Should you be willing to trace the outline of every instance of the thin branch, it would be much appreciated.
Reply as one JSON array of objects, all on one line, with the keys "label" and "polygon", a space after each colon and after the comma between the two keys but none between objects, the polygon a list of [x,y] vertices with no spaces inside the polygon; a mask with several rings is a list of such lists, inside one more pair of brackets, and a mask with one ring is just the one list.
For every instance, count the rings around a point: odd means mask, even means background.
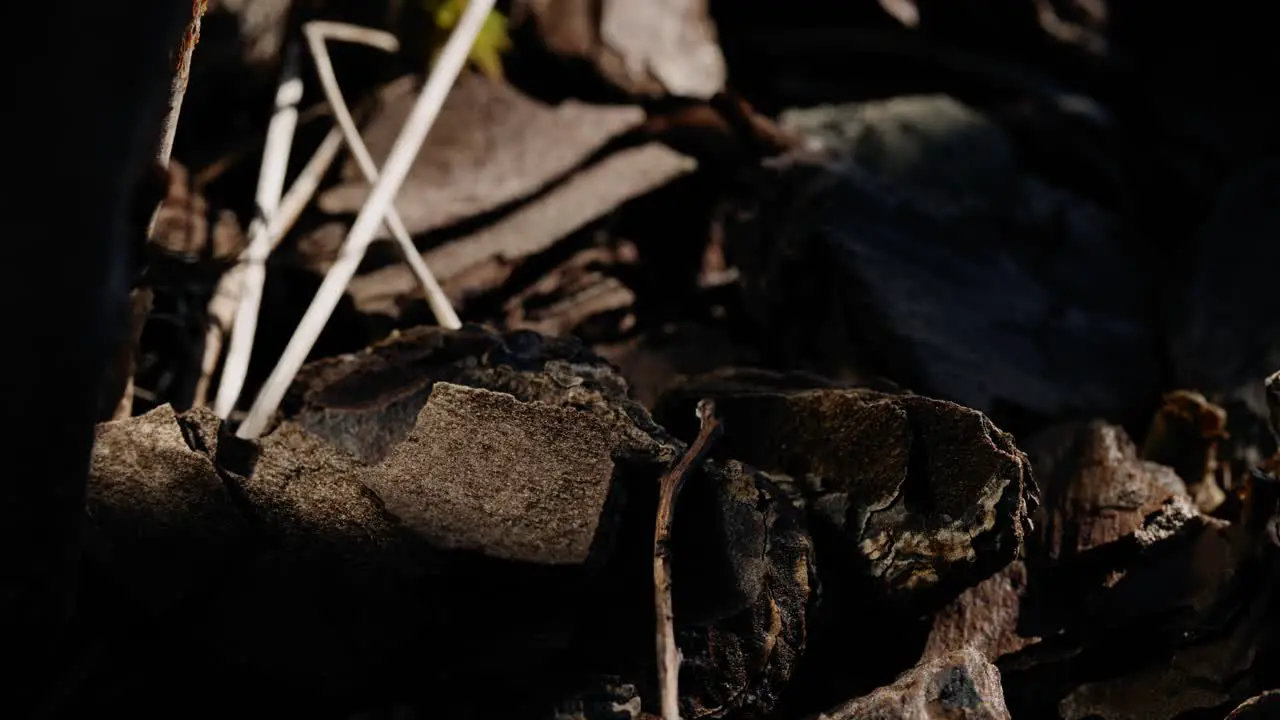
[{"label": "thin branch", "polygon": [[1278,370],[1268,377],[1265,382],[1266,399],[1269,410],[1269,425],[1277,444],[1280,445],[1280,370]]},{"label": "thin branch", "polygon": [[[171,82],[167,108],[155,157],[155,165],[165,169],[169,167],[186,90],[189,82],[193,54],[200,37],[202,20],[207,8],[206,0],[193,0],[191,15],[178,48],[177,63]],[[123,374],[120,394],[111,418],[118,420],[129,417],[132,413],[135,390],[135,371],[137,350],[153,301],[153,292],[146,288],[136,288],[130,294],[130,332],[124,341],[125,345],[119,348],[111,375]],[[163,196],[151,214],[146,230],[146,240],[153,236],[163,202]]]},{"label": "thin branch", "polygon": [[[335,22],[313,21],[304,26],[304,30],[323,89],[349,147],[366,181],[372,184],[378,180],[378,171],[374,160],[367,149],[343,98],[325,42],[329,39],[373,45],[394,53],[398,47],[398,38],[390,33]],[[422,287],[427,301],[440,325],[450,329],[460,329],[461,322],[434,275],[422,258],[393,203],[386,213],[385,223],[404,255],[407,263]]]},{"label": "thin branch", "polygon": [[675,638],[670,567],[670,543],[676,500],[687,478],[706,453],[710,445],[722,431],[723,425],[715,414],[714,402],[705,398],[697,406],[700,428],[698,435],[678,463],[661,478],[654,541],[654,579],[656,622],[656,642],[661,711],[662,720],[679,720],[678,687],[679,657]]},{"label": "thin branch", "polygon": [[[207,8],[207,0],[192,0],[192,16],[179,47],[178,62],[172,82],[168,107],[156,156],[157,165],[168,167],[171,156],[186,90],[188,85],[193,54],[201,33],[202,20]],[[149,236],[154,228],[154,218],[148,231]]]},{"label": "thin branch", "polygon": [[272,247],[268,223],[276,214],[281,198],[298,116],[297,106],[301,100],[304,88],[299,73],[299,47],[293,42],[287,48],[275,101],[275,111],[269,123],[256,195],[257,213],[249,228],[249,244],[238,266],[242,274],[234,318],[230,331],[230,340],[214,405],[214,413],[225,419],[234,407],[242,389],[250,358],[265,281],[265,264]]},{"label": "thin branch", "polygon": [[406,177],[451,88],[462,69],[472,46],[494,4],[494,0],[471,0],[439,56],[391,151],[380,176],[352,226],[337,259],[331,268],[280,359],[261,389],[244,422],[237,430],[237,437],[253,439],[263,432],[355,273],[368,247]]}]

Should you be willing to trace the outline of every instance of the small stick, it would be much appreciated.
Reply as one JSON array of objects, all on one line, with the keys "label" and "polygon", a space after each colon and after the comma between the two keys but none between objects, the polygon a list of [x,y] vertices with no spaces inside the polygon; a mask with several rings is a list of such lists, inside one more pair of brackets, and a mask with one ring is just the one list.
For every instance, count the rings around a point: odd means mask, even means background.
[{"label": "small stick", "polygon": [[[350,150],[367,182],[373,184],[379,179],[376,164],[365,145],[342,95],[325,42],[327,39],[368,44],[394,53],[398,48],[398,40],[394,34],[341,23],[322,21],[311,21],[303,29],[308,42],[324,92]],[[434,275],[418,251],[394,204],[388,209],[384,221],[405,257],[407,263],[423,289],[425,297],[440,325],[449,329],[461,328],[461,322]]]},{"label": "small stick", "polygon": [[357,269],[368,247],[406,177],[455,80],[460,73],[495,0],[471,0],[444,47],[392,148],[380,175],[350,230],[337,259],[330,269],[274,369],[262,387],[245,420],[236,433],[241,439],[255,439],[265,430],[299,369],[306,359]]},{"label": "small stick", "polygon": [[[166,169],[169,167],[186,90],[189,82],[193,54],[200,37],[203,17],[207,9],[207,0],[193,0],[191,16],[178,47],[178,61],[171,84],[167,108],[155,157],[156,166]],[[131,417],[135,390],[134,374],[138,345],[153,303],[153,292],[148,288],[135,288],[130,295],[130,332],[118,352],[115,367],[125,375],[122,391],[112,414],[114,421]],[[163,197],[153,211],[146,229],[146,239],[150,239],[154,233],[163,203]]]},{"label": "small stick", "polygon": [[[185,94],[188,85],[193,54],[201,33],[202,19],[207,9],[207,0],[192,0],[192,17],[187,27],[180,45],[178,63],[171,87],[169,103],[156,156],[157,163],[165,168],[169,165]],[[153,225],[148,231],[148,236],[154,228],[154,217]]]},{"label": "small stick", "polygon": [[723,426],[715,414],[714,401],[704,398],[697,406],[700,428],[698,435],[678,463],[661,478],[654,541],[654,580],[657,629],[656,636],[661,712],[661,720],[679,720],[678,693],[679,658],[675,638],[670,567],[670,539],[674,516],[675,501],[692,469],[699,463],[716,437],[721,433]]},{"label": "small stick", "polygon": [[273,251],[278,247],[284,237],[292,228],[317,191],[325,175],[337,157],[343,143],[341,130],[335,126],[331,128],[282,199],[274,216],[269,220],[267,233]]},{"label": "small stick", "polygon": [[[195,389],[194,406],[204,406],[207,402],[211,381],[222,353],[223,342],[234,321],[244,277],[244,265],[241,261],[224,272],[208,305],[209,324],[206,332],[200,376]],[[314,196],[323,178],[335,160],[342,146],[342,131],[336,126],[331,129],[281,201],[276,213],[269,221],[270,252],[274,252]]]},{"label": "small stick", "polygon": [[1269,410],[1269,424],[1278,446],[1280,444],[1280,369],[1267,378],[1265,382],[1266,399]]},{"label": "small stick", "polygon": [[292,42],[287,49],[275,100],[275,110],[269,122],[256,194],[257,213],[250,225],[248,246],[238,265],[239,285],[227,353],[213,410],[221,418],[227,418],[239,397],[248,369],[265,282],[265,265],[272,247],[268,224],[276,214],[280,203],[298,116],[297,106],[302,98],[304,88],[299,73],[299,48]]}]

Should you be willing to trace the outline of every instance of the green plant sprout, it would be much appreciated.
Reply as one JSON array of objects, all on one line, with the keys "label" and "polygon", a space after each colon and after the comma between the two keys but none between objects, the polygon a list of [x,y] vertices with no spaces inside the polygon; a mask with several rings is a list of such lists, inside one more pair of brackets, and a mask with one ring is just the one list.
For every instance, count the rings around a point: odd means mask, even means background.
[{"label": "green plant sprout", "polygon": [[[502,13],[495,9],[489,13],[469,54],[468,61],[488,77],[496,79],[503,77],[501,54],[510,48],[507,19]],[[456,25],[467,5],[468,0],[421,0],[433,26],[429,46],[431,63],[435,62],[436,58],[449,34]]]}]

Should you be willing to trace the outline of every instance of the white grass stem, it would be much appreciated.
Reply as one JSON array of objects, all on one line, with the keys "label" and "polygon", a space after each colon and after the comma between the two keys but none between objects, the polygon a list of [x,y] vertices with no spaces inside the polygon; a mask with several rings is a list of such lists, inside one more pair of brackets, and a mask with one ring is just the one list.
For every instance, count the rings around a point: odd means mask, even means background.
[{"label": "white grass stem", "polygon": [[[363,43],[382,47],[393,53],[398,45],[398,39],[391,33],[327,21],[312,21],[305,26],[304,30],[320,81],[336,120],[366,181],[373,185],[378,179],[378,169],[363,140],[341,92],[326,45],[326,39]],[[461,322],[434,275],[419,253],[401,217],[393,204],[387,211],[385,223],[422,288],[426,299],[439,324],[450,329],[461,328]]]},{"label": "white grass stem", "polygon": [[338,258],[328,273],[277,364],[264,384],[237,433],[238,438],[256,439],[266,428],[298,370],[306,359],[345,290],[406,177],[449,92],[462,69],[480,31],[494,4],[494,0],[471,0],[438,57],[389,155],[380,175],[348,234]]},{"label": "white grass stem", "polygon": [[287,48],[275,101],[275,110],[268,126],[261,169],[255,197],[257,212],[249,227],[249,244],[238,266],[242,275],[238,302],[230,332],[230,340],[214,405],[214,413],[225,420],[234,407],[243,386],[249,363],[265,281],[265,266],[272,247],[269,226],[270,219],[275,216],[279,206],[298,117],[297,107],[302,98],[304,88],[299,72],[299,50],[295,42]]},{"label": "white grass stem", "polygon": [[[209,326],[206,332],[200,376],[195,389],[194,406],[206,405],[211,381],[222,354],[223,342],[233,324],[243,285],[244,265],[239,263],[222,274],[208,307]],[[276,213],[269,223],[270,250],[274,252],[316,193],[322,179],[334,162],[343,144],[342,130],[335,125],[326,136],[281,201]]]}]

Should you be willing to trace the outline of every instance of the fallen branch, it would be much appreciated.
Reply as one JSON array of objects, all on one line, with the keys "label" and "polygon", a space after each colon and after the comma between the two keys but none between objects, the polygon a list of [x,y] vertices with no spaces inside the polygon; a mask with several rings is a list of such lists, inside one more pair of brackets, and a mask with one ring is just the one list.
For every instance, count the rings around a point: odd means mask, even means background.
[{"label": "fallen branch", "polygon": [[[366,147],[344,99],[325,43],[326,39],[360,43],[381,48],[389,52],[396,52],[400,44],[394,34],[346,24],[323,21],[314,21],[305,25],[304,30],[316,67],[317,73],[338,125],[365,180],[371,184],[377,182],[378,174],[376,164]],[[385,223],[403,254],[408,265],[421,286],[427,301],[440,325],[449,329],[461,328],[461,322],[437,280],[417,249],[401,217],[393,205],[387,211]]]},{"label": "fallen branch", "polygon": [[367,200],[349,232],[338,257],[328,273],[277,364],[261,389],[244,422],[237,430],[237,437],[249,439],[258,437],[265,429],[297,372],[306,359],[357,269],[393,201],[456,79],[483,24],[494,4],[494,0],[472,0],[443,49],[407,119]]},{"label": "fallen branch", "polygon": [[679,720],[678,691],[679,657],[675,639],[670,568],[670,539],[676,499],[686,479],[708,450],[711,443],[724,427],[715,415],[714,401],[703,399],[697,406],[700,427],[698,435],[677,464],[661,478],[659,486],[659,502],[657,511],[654,544],[654,581],[657,630],[656,637],[661,713],[662,720]]}]

